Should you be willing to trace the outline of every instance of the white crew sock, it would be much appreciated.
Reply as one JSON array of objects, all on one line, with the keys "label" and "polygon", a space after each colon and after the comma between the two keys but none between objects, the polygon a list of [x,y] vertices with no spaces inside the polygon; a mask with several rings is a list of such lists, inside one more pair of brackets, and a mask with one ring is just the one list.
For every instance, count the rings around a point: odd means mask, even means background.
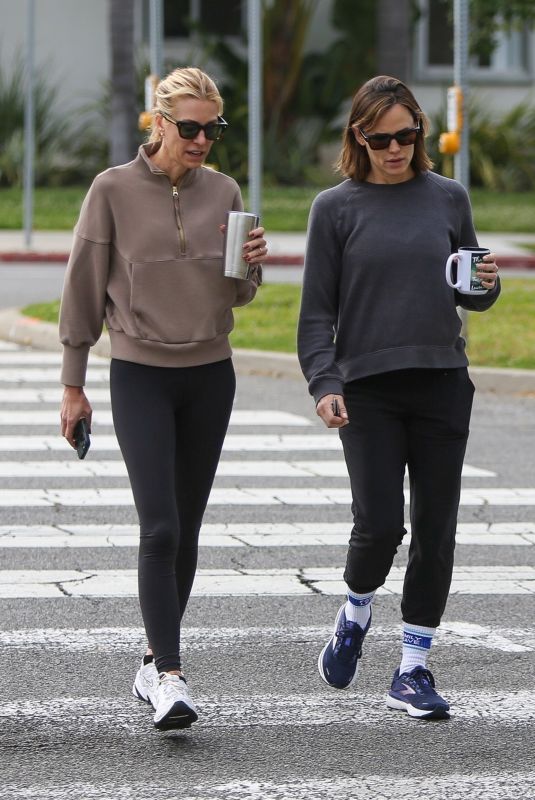
[{"label": "white crew sock", "polygon": [[345,607],[345,615],[347,620],[357,623],[363,630],[366,626],[371,616],[371,604],[375,591],[363,594],[355,593],[348,589],[347,596],[347,601]]},{"label": "white crew sock", "polygon": [[399,670],[400,675],[410,671],[418,666],[426,667],[427,658],[436,628],[415,625],[403,623],[403,643],[402,658]]}]

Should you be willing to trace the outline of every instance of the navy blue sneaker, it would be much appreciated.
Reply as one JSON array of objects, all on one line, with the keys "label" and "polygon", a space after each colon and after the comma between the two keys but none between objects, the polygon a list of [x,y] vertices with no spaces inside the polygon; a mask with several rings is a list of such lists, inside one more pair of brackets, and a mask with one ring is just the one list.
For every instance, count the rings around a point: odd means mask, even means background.
[{"label": "navy blue sneaker", "polygon": [[364,630],[357,623],[345,619],[345,602],[339,610],[335,621],[334,634],[321,652],[318,659],[318,667],[321,678],[331,687],[339,689],[347,689],[356,678],[358,673],[358,662],[362,654],[362,643],[371,623],[371,616]]},{"label": "navy blue sneaker", "polygon": [[423,719],[449,719],[449,704],[435,691],[435,681],[431,671],[421,666],[417,666],[409,672],[399,674],[399,668],[395,671],[391,687],[386,699],[387,706],[392,709],[405,711],[412,717]]}]

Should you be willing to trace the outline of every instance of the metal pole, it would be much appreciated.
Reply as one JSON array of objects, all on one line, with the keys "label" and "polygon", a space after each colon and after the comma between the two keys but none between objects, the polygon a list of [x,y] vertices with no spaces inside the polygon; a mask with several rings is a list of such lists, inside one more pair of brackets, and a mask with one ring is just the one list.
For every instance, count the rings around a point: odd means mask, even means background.
[{"label": "metal pole", "polygon": [[263,105],[262,68],[262,5],[261,0],[248,0],[247,6],[248,12],[248,57],[249,67],[248,90],[249,120],[248,150],[249,158],[249,204],[251,212],[261,215],[262,180],[262,111]]},{"label": "metal pole", "polygon": [[24,154],[23,189],[24,244],[29,249],[32,243],[33,214],[35,140],[34,75],[35,29],[35,0],[27,0],[26,64],[25,97],[24,128]]},{"label": "metal pole", "polygon": [[163,15],[162,0],[150,0],[150,16],[149,20],[150,38],[150,66],[151,74],[161,78],[163,70]]},{"label": "metal pole", "polygon": [[470,135],[467,109],[468,97],[468,63],[469,41],[469,0],[454,0],[454,83],[461,88],[463,99],[463,125],[461,133],[461,145],[460,150],[454,157],[454,177],[469,190],[469,139]]},{"label": "metal pole", "polygon": [[[460,136],[461,140],[460,150],[454,157],[454,176],[468,191],[470,187],[469,174],[469,145],[470,135],[468,113],[468,63],[469,41],[469,0],[454,0],[454,83],[462,90],[463,106],[463,123]],[[461,334],[468,344],[468,314],[465,309],[459,308],[459,314],[462,324]]]}]

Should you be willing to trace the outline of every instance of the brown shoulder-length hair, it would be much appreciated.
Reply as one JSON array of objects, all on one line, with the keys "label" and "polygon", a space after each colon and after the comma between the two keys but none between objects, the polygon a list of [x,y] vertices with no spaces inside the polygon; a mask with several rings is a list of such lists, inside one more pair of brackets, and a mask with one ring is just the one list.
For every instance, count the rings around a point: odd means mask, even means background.
[{"label": "brown shoulder-length hair", "polygon": [[433,164],[425,149],[424,139],[429,129],[429,122],[409,88],[400,80],[387,76],[376,76],[361,86],[354,96],[348,122],[343,134],[343,143],[341,152],[335,167],[343,176],[361,181],[365,180],[371,168],[370,161],[366,147],[357,141],[353,126],[366,130],[372,128],[387,110],[397,104],[405,106],[412,115],[416,125],[420,124],[421,130],[416,139],[411,166],[417,174],[432,168]]}]

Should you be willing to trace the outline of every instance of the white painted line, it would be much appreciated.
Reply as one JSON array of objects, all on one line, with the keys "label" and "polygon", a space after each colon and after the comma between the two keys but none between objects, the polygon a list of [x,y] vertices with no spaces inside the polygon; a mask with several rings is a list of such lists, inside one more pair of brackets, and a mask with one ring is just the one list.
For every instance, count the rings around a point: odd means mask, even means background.
[{"label": "white painted line", "polygon": [[[312,505],[351,505],[351,489],[329,488],[296,488],[230,487],[213,489],[209,499],[209,505]],[[130,488],[61,488],[59,489],[4,489],[0,494],[0,507],[77,506],[87,507],[100,506],[129,506],[134,504]],[[528,488],[494,489],[466,489],[461,492],[460,506],[486,505],[495,506],[528,506],[535,505],[535,489]],[[408,503],[409,496],[407,491],[404,502]]]},{"label": "white painted line", "polygon": [[[510,770],[505,772],[470,775],[451,773],[431,776],[421,774],[405,777],[365,774],[360,771],[357,777],[346,778],[333,775],[329,778],[317,777],[297,778],[277,782],[258,780],[238,780],[207,786],[203,784],[196,785],[196,795],[187,800],[201,800],[208,797],[213,800],[264,800],[274,798],[285,800],[324,800],[329,797],[344,800],[413,800],[420,798],[427,800],[467,800],[467,798],[485,800],[505,800],[511,798],[531,800],[525,793],[526,787],[534,786],[535,772],[517,772]],[[155,800],[160,796],[156,789]],[[109,800],[114,797],[110,793]]]},{"label": "white painted line", "polygon": [[[43,368],[35,367],[0,367],[0,384],[5,383],[51,383],[58,384],[60,377],[60,368],[58,364],[58,367]],[[94,368],[88,371],[86,382],[88,384],[109,382],[109,367],[100,369]]]},{"label": "white painted line", "polygon": [[[204,524],[201,529],[200,542],[201,547],[226,547],[347,546],[351,527],[348,523],[304,523],[254,523]],[[136,525],[67,525],[58,526],[0,525],[0,548],[56,548],[117,547],[137,547],[139,542],[139,531]],[[491,546],[532,546],[535,542],[535,522],[520,523],[459,523],[456,540],[459,545]],[[406,547],[410,542],[410,534],[406,534],[402,544]]]},{"label": "white painted line", "polygon": [[30,350],[21,350],[14,352],[0,352],[0,366],[11,365],[26,365],[30,364],[35,365],[61,365],[62,361],[62,356],[61,352],[50,352],[28,349]]},{"label": "white painted line", "polygon": [[127,471],[124,462],[119,460],[93,461],[81,461],[77,459],[74,461],[70,460],[56,461],[0,461],[0,478],[47,478],[60,477],[64,478],[123,477],[127,477]]},{"label": "white painted line", "polygon": [[[314,425],[311,421],[302,416],[290,413],[273,410],[234,410],[231,415],[230,426],[268,426],[277,427],[281,426],[302,427],[308,427]],[[26,428],[59,425],[59,408],[58,409],[46,410],[0,410],[0,425],[9,426],[22,426]],[[93,414],[93,424],[107,426],[113,425],[112,413],[108,410],[96,409]]]},{"label": "white painted line", "polygon": [[[413,800],[420,798],[427,800],[510,800],[532,800],[533,795],[525,795],[526,787],[534,786],[535,772],[509,770],[505,772],[481,773],[474,775],[450,773],[432,776],[416,774],[409,778],[386,776],[382,774],[359,773],[357,777],[312,777],[282,780],[278,782],[261,780],[236,780],[223,783],[214,779],[195,780],[195,785],[190,789],[184,786],[180,795],[186,800],[290,800],[324,800],[329,797],[344,800]],[[147,783],[126,782],[122,781],[77,782],[64,786],[36,783],[23,787],[17,784],[3,784],[4,796],[18,800],[127,800],[147,795]],[[137,713],[133,718],[134,725],[122,719],[118,727],[121,735],[141,735],[141,730],[147,735],[146,724]],[[156,800],[167,800],[173,794],[163,777],[158,785],[151,779],[150,796]],[[196,723],[195,729],[202,723]]]},{"label": "white painted line", "polygon": [[[346,725],[404,727],[412,722],[402,713],[393,713],[386,708],[385,693],[339,693],[268,694],[246,695],[218,694],[204,695],[196,693],[193,685],[194,696],[199,709],[199,720],[195,729],[264,727]],[[131,734],[146,736],[153,723],[145,706],[131,698],[127,704],[124,697],[83,696],[70,698],[63,696],[49,698],[40,696],[37,704],[34,699],[0,702],[0,715],[4,727],[13,720],[18,726],[52,730],[61,727],[63,736],[68,728],[75,727],[78,735],[87,735],[93,730],[119,731],[126,727]],[[452,716],[460,722],[490,725],[529,725],[535,722],[535,692],[527,690],[492,692],[448,692],[441,686],[452,707]]]},{"label": "white painted line", "polygon": [[[507,772],[479,773],[475,775],[449,773],[433,776],[416,774],[410,778],[387,776],[380,774],[359,773],[357,777],[310,777],[273,781],[240,779],[223,783],[215,779],[196,780],[191,790],[184,785],[180,795],[186,800],[290,800],[324,800],[329,797],[344,800],[413,800],[420,798],[427,800],[510,800],[532,800],[533,795],[526,795],[525,789],[535,783],[535,772],[507,770]],[[147,783],[121,782],[117,781],[77,782],[64,786],[36,783],[23,787],[17,784],[3,784],[4,796],[18,800],[127,800],[147,795]],[[134,714],[132,725],[122,718],[118,726],[121,736],[147,734],[146,720],[142,721],[139,714]],[[158,785],[151,779],[150,797],[156,800],[167,800],[173,794],[163,777]],[[193,727],[198,728],[202,721]]]},{"label": "white painted line", "polygon": [[[346,590],[341,568],[326,567],[298,569],[198,569],[192,594],[198,596],[286,596],[315,593],[343,596]],[[0,570],[0,598],[41,597],[137,597],[137,570],[96,570]],[[490,566],[468,567],[455,567],[450,594],[505,595],[535,595],[535,566]],[[393,567],[383,588],[378,589],[378,594],[402,594],[405,568]]]},{"label": "white painted line", "polygon": [[[13,365],[56,365],[61,366],[63,357],[61,352],[50,352],[42,350],[25,349],[21,349],[14,352],[0,352],[0,366]],[[90,352],[88,365],[90,370],[96,366],[107,366],[109,372],[109,359],[95,355],[94,353]]]},{"label": "white painted line", "polygon": [[[109,653],[114,652],[132,652],[145,646],[146,639],[143,627],[105,627],[101,628],[38,628],[7,630],[0,630],[0,646],[4,649],[25,650],[46,648],[47,652],[52,651]],[[332,622],[321,626],[271,627],[267,626],[239,627],[210,627],[184,626],[181,630],[181,641],[188,651],[201,651],[242,646],[274,647],[296,643],[320,647],[332,633]],[[535,648],[535,629],[507,628],[505,637],[503,627],[484,626],[462,621],[443,621],[434,640],[433,647],[465,647],[503,652],[532,652]],[[401,625],[379,625],[374,622],[365,641],[390,642],[400,641]]]},{"label": "white painted line", "polygon": [[496,477],[496,473],[492,471],[485,469],[472,466],[467,464],[463,464],[462,473],[462,477]]},{"label": "white painted line", "polygon": [[[347,467],[344,461],[333,460],[311,461],[284,461],[280,460],[246,461],[235,461],[219,462],[217,473],[219,476],[282,477],[340,477],[348,479]],[[85,461],[81,462],[59,461],[11,461],[0,462],[0,477],[93,477],[97,476],[122,477],[128,475],[123,461],[105,461]],[[463,477],[473,477],[478,470],[466,464],[463,470]],[[102,417],[95,417],[102,423]]]},{"label": "white painted line", "polygon": [[[127,471],[124,462],[119,460],[91,461],[63,461],[0,461],[0,478],[65,477],[69,478],[116,477],[127,477]],[[220,461],[216,474],[221,477],[301,477],[310,478],[318,476],[321,471],[321,465],[317,472],[300,465],[313,464],[317,462],[291,462],[278,460],[250,461],[234,461]],[[339,464],[345,468],[345,462],[330,462]]]},{"label": "white painted line", "polygon": [[[535,593],[535,566],[483,566],[475,567],[459,566],[454,568],[450,594],[465,595],[469,594],[486,595],[519,594],[529,595]],[[321,594],[343,596],[346,590],[346,586],[337,568],[305,568],[300,573],[302,580]],[[378,590],[378,594],[393,594],[398,595],[402,594],[405,569],[400,567],[393,567],[383,587]]]},{"label": "white painted line", "polygon": [[[326,433],[324,434],[292,435],[293,434],[238,435],[228,434],[225,440],[223,450],[229,452],[257,452],[324,451],[339,451],[342,446],[337,436]],[[73,456],[73,452],[59,434],[51,436],[0,436],[0,452],[63,451]],[[93,434],[91,442],[91,454],[104,451],[118,452],[119,448],[115,436]]]},{"label": "white painted line", "polygon": [[[0,388],[0,403],[4,403],[26,405],[32,405],[46,403],[55,405],[59,408],[62,398],[62,387],[47,388],[35,387],[33,388]],[[110,392],[108,387],[93,387],[90,392],[90,399],[92,406],[96,403],[111,403]]]}]

